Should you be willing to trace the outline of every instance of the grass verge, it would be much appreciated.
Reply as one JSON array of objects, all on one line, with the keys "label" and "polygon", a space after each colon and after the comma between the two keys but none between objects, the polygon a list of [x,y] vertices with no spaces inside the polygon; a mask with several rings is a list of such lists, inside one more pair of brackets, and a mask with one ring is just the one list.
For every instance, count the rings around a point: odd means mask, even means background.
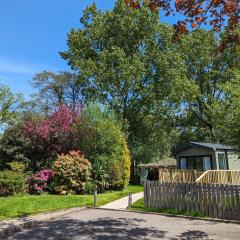
[{"label": "grass verge", "polygon": [[205,217],[205,215],[203,213],[199,212],[193,212],[181,211],[174,209],[167,209],[169,210],[164,209],[146,208],[144,206],[144,198],[140,199],[134,203],[133,204],[130,209],[130,210],[141,211],[149,212],[164,213],[176,215],[181,215],[195,217]]},{"label": "grass verge", "polygon": [[[35,195],[28,195],[19,197],[19,196],[0,198],[0,220],[16,217],[21,217],[33,214],[47,211],[51,211],[70,208],[74,207],[93,206],[93,195],[68,195],[64,196],[58,195],[42,194],[44,195],[33,196]],[[121,198],[127,196],[129,192],[133,193],[137,193],[143,191],[143,187],[139,186],[129,185],[124,190],[120,191],[107,191],[106,193],[98,194],[97,203],[98,207],[108,203]]]}]

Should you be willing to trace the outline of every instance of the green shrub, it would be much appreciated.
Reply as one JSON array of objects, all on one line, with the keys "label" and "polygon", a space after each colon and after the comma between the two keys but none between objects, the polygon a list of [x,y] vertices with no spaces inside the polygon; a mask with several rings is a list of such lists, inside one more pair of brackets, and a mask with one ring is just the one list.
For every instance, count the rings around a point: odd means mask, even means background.
[{"label": "green shrub", "polygon": [[11,162],[15,162],[22,163],[27,167],[30,162],[30,158],[31,158],[31,160],[33,155],[31,150],[34,146],[31,143],[29,139],[25,135],[24,130],[22,124],[17,125],[9,128],[5,130],[0,139],[0,170],[6,170],[10,168],[11,170],[11,165],[9,168],[9,163]]},{"label": "green shrub", "polygon": [[18,162],[14,161],[9,163],[8,162],[8,166],[9,166],[11,171],[16,172],[23,173],[25,171],[26,167],[27,166],[23,163]]},{"label": "green shrub", "polygon": [[64,155],[64,154],[58,156],[57,160],[54,162],[52,176],[52,188],[56,193],[63,194],[76,193],[80,193],[84,191],[86,187],[86,183],[90,180],[90,171],[91,165],[89,161],[78,151],[70,151],[69,154]]},{"label": "green shrub", "polygon": [[[92,169],[91,174],[92,172],[92,177],[91,184],[88,184],[88,192],[92,194],[93,190],[97,190],[99,192],[103,192],[110,187],[110,177],[108,171],[107,172],[106,160],[100,156],[99,157],[95,159],[92,165]],[[92,187],[92,191],[90,191],[91,189],[91,185]]]},{"label": "green shrub", "polygon": [[[76,131],[80,137],[78,140],[76,147],[84,152],[89,160],[92,162],[92,177],[97,184],[98,188],[102,190],[109,187],[118,189],[123,188],[128,184],[130,176],[130,154],[128,148],[126,139],[116,118],[109,110],[96,104],[90,104],[84,110],[81,121],[76,124]],[[87,128],[88,134],[81,134]]]},{"label": "green shrub", "polygon": [[3,197],[12,195],[25,192],[25,181],[24,176],[23,174],[11,171],[0,171],[0,197]]}]

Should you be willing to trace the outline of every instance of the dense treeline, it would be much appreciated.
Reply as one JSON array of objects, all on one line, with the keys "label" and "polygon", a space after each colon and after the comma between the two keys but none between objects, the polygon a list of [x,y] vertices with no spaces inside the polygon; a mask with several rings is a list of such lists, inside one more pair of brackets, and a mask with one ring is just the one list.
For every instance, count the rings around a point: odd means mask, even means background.
[{"label": "dense treeline", "polygon": [[[166,24],[160,22],[158,12],[143,6],[140,10],[135,10],[126,5],[123,0],[119,0],[112,11],[99,11],[94,3],[84,11],[80,27],[69,32],[67,41],[68,49],[60,54],[68,63],[72,70],[68,72],[44,72],[36,74],[31,82],[37,91],[31,102],[22,104],[22,111],[11,108],[16,102],[5,87],[0,86],[0,97],[4,94],[12,98],[0,110],[2,116],[12,113],[14,121],[3,121],[7,117],[1,117],[3,123],[8,125],[1,137],[0,165],[5,169],[12,162],[25,162],[31,171],[35,172],[45,168],[61,154],[67,154],[71,150],[80,150],[92,164],[92,177],[98,183],[99,189],[111,184],[115,187],[123,187],[129,178],[130,151],[132,163],[159,161],[172,154],[172,150],[179,144],[190,141],[204,141],[231,144],[240,147],[240,107],[240,46],[234,42],[220,52],[219,47],[226,33],[215,33],[199,29],[187,35],[182,35],[177,42],[172,42],[174,29]],[[60,109],[59,116],[55,110]],[[59,119],[67,121],[58,123]]]}]

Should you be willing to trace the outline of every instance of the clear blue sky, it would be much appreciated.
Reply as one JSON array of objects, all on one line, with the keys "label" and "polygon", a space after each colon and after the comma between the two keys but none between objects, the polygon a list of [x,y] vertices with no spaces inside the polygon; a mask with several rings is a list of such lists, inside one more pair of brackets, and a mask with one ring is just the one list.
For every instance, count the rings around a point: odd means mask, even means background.
[{"label": "clear blue sky", "polygon": [[[114,5],[114,0],[25,0],[1,0],[0,11],[0,79],[9,86],[13,92],[21,92],[27,98],[34,92],[29,83],[34,73],[46,70],[56,71],[65,69],[69,69],[66,63],[59,55],[58,52],[67,49],[66,42],[66,36],[70,29],[79,27],[79,20],[85,7],[95,1],[99,9],[111,9]],[[174,19],[169,19],[170,23]]]}]

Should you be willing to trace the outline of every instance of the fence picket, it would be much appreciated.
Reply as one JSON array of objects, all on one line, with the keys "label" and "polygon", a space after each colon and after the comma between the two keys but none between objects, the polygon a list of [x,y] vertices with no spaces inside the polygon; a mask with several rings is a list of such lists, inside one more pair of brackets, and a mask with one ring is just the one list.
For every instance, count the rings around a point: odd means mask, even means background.
[{"label": "fence picket", "polygon": [[232,219],[236,220],[236,213],[235,200],[234,187],[235,186],[231,185],[228,187],[230,188],[230,192],[231,200],[230,199],[231,205],[231,219]]},{"label": "fence picket", "polygon": [[163,189],[162,184],[163,183],[159,182],[159,209],[162,209],[163,207]]},{"label": "fence picket", "polygon": [[221,200],[220,185],[218,184],[216,184],[216,193],[217,197],[216,198],[217,212],[217,218],[222,219],[222,213],[221,204]]},{"label": "fence picket", "polygon": [[152,207],[155,208],[156,208],[155,201],[156,203],[155,187],[155,181],[153,181],[152,184],[152,192],[153,190],[152,194],[153,192],[153,196]]},{"label": "fence picket", "polygon": [[166,208],[165,207],[165,183],[162,183],[162,209]]},{"label": "fence picket", "polygon": [[199,198],[199,211],[202,213],[204,213],[203,202],[203,188],[202,184],[198,184]]},{"label": "fence picket", "polygon": [[236,185],[235,187],[236,201],[236,210],[237,220],[240,220],[240,201],[239,190],[239,186]]},{"label": "fence picket", "polygon": [[174,209],[186,211],[191,212],[200,212],[207,216],[217,218],[225,219],[240,220],[240,190],[239,186],[235,185],[212,184],[186,183],[171,183],[167,182],[145,181],[144,184],[144,206],[147,207],[159,209]]},{"label": "fence picket", "polygon": [[199,184],[194,184],[195,192],[195,211],[198,212],[199,212],[200,208],[199,201]]},{"label": "fence picket", "polygon": [[150,193],[151,195],[150,190],[150,181],[147,181],[147,192],[148,196],[147,201],[147,206],[149,209],[150,205],[150,200],[151,196]]},{"label": "fence picket", "polygon": [[148,198],[147,189],[147,183],[148,182],[144,181],[144,207],[147,207],[147,196]]},{"label": "fence picket", "polygon": [[223,184],[220,185],[221,191],[221,204],[222,208],[221,206],[222,212],[222,219],[226,219],[226,197],[225,188]]},{"label": "fence picket", "polygon": [[225,185],[226,202],[226,215],[227,219],[231,219],[231,203],[229,189],[228,185]]},{"label": "fence picket", "polygon": [[212,196],[213,210],[213,217],[216,218],[217,218],[217,196],[216,185],[214,184],[212,184]]},{"label": "fence picket", "polygon": [[169,209],[171,207],[170,204],[170,183],[167,183],[166,187],[167,186],[166,190],[167,188],[167,208]]},{"label": "fence picket", "polygon": [[193,183],[190,183],[190,197],[189,201],[190,199],[190,204],[191,210],[189,211],[194,212],[195,211],[194,200],[195,196],[194,198],[194,187]]}]

